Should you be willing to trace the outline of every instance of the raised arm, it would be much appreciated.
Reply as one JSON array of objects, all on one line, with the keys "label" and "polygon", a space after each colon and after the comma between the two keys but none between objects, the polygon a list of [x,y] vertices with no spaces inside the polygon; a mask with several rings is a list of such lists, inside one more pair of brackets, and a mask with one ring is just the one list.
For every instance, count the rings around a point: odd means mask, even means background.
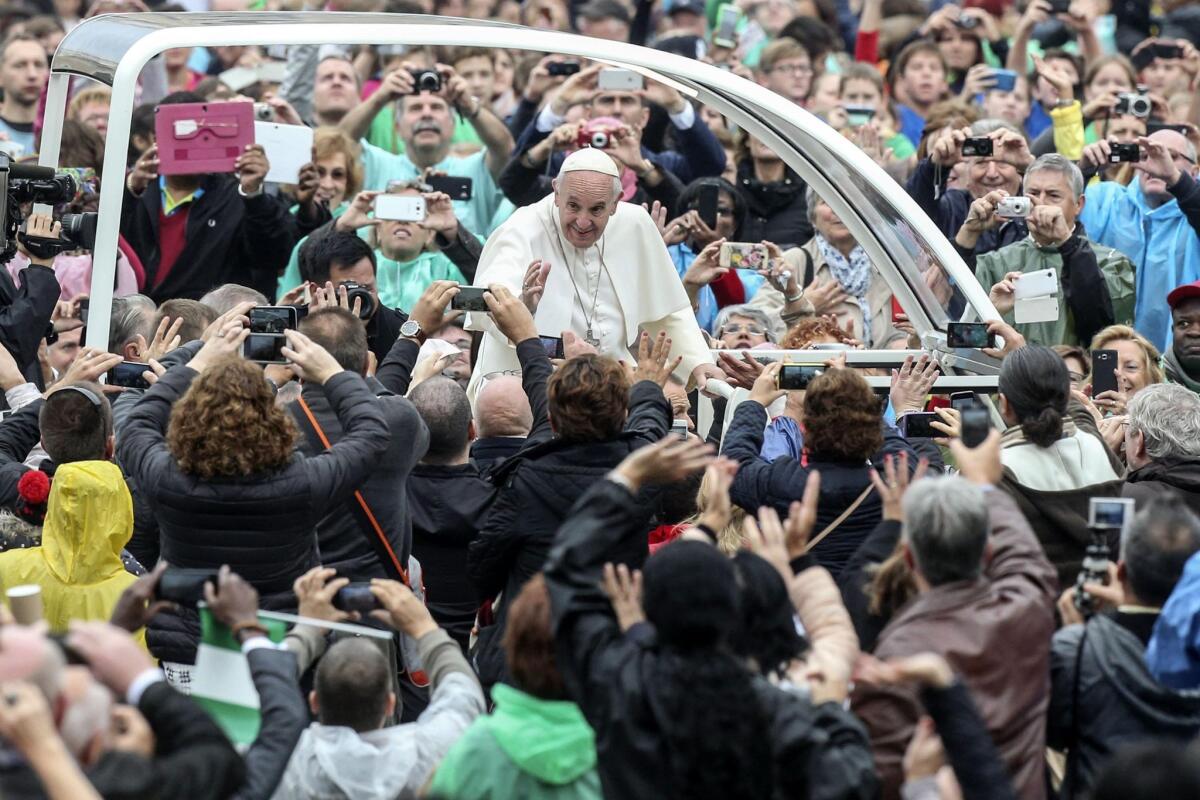
[{"label": "raised arm", "polygon": [[421,332],[414,338],[403,337],[398,338],[383,361],[376,370],[376,379],[387,389],[394,394],[401,396],[407,395],[412,379],[412,373],[420,351],[420,347],[429,333],[441,326],[445,310],[452,299],[460,291],[454,281],[433,281],[410,310],[409,319],[416,322]]},{"label": "raised arm", "polygon": [[514,140],[506,125],[490,108],[486,98],[471,97],[465,80],[450,66],[438,63],[437,67],[442,76],[447,101],[470,123],[483,144],[486,153],[485,162],[493,178],[498,178],[514,148]]},{"label": "raised arm", "polygon": [[281,350],[304,380],[320,384],[342,427],[343,433],[338,442],[324,452],[305,460],[304,465],[312,490],[310,494],[317,515],[323,515],[327,509],[339,504],[364,481],[388,447],[389,434],[385,419],[375,397],[361,376],[343,369],[328,352],[298,331],[287,331],[288,344]]},{"label": "raised arm", "polygon": [[547,407],[546,386],[553,369],[540,340],[532,314],[519,297],[502,284],[492,284],[483,296],[489,307],[489,314],[498,330],[516,347],[516,352],[522,371],[522,385],[528,399],[533,415],[533,425],[523,450],[552,438]]}]

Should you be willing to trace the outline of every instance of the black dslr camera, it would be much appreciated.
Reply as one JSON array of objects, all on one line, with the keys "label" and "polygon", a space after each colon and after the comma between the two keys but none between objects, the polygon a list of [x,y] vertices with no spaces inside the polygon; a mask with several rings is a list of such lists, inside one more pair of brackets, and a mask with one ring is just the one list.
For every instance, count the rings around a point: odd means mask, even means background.
[{"label": "black dslr camera", "polygon": [[78,188],[74,178],[67,174],[58,174],[52,168],[12,163],[7,157],[0,154],[0,233],[4,240],[0,249],[0,263],[6,263],[16,254],[18,234],[28,250],[39,258],[51,258],[67,250],[80,248],[90,250],[94,248],[98,216],[93,212],[61,215],[61,239],[52,239],[25,235],[24,230],[25,216],[21,207],[28,203],[59,204],[69,202],[75,198]]}]

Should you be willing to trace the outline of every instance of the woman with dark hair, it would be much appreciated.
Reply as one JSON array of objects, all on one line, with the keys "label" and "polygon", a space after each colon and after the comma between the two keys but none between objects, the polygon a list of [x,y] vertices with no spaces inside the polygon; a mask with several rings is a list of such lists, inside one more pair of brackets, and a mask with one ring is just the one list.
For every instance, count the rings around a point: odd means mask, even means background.
[{"label": "woman with dark hair", "polygon": [[[317,457],[305,458],[293,452],[298,431],[287,413],[275,403],[275,393],[258,366],[238,356],[250,329],[241,327],[250,304],[241,304],[211,326],[211,337],[190,362],[167,371],[132,409],[119,441],[117,459],[137,485],[160,523],[161,557],[173,566],[216,571],[223,563],[250,582],[262,596],[262,607],[272,610],[295,610],[294,580],[319,563],[314,523],[347,499],[369,473],[388,445],[388,430],[374,396],[361,376],[343,369],[327,351],[297,331],[286,332],[287,344],[282,351],[307,382],[321,385],[344,430],[338,442]],[[152,652],[162,660],[187,666],[194,658],[200,627],[194,609],[182,609],[176,614],[159,614],[148,628],[147,639]]]},{"label": "woman with dark hair", "polygon": [[787,586],[773,565],[761,557],[747,550],[741,550],[734,555],[732,560],[740,591],[740,622],[729,644],[734,651],[750,660],[752,669],[766,678],[785,676],[791,663],[802,656],[807,648],[806,640],[797,632]]},{"label": "woman with dark hair", "polygon": [[1090,537],[1087,527],[1089,497],[1121,495],[1121,465],[1105,444],[1090,412],[1071,396],[1071,380],[1064,360],[1051,348],[1030,345],[1014,350],[1003,360],[999,378],[1000,412],[1008,427],[1003,436],[1001,458],[1005,471],[1001,486],[1017,501],[1059,573],[1060,583],[1065,586],[1073,583]]},{"label": "woman with dark hair", "polygon": [[[732,270],[718,266],[719,244],[725,241],[742,242],[741,234],[747,211],[745,203],[735,187],[723,178],[707,177],[695,180],[682,191],[675,208],[675,217],[664,230],[663,235],[669,252],[691,301],[700,327],[712,334],[719,308],[746,303],[763,284],[763,278],[753,269]],[[711,226],[701,213],[701,198],[716,191],[716,214]]]},{"label": "woman with dark hair", "polygon": [[667,439],[634,452],[584,496],[562,528],[545,570],[560,667],[569,697],[574,698],[596,733],[599,776],[606,796],[682,799],[804,797],[874,798],[877,784],[865,730],[837,701],[811,702],[779,689],[750,671],[730,646],[741,619],[740,594],[734,565],[709,542],[686,540],[672,542],[647,561],[643,574],[642,606],[649,625],[635,624],[623,631],[600,587],[603,567],[627,541],[645,537],[635,496],[646,484],[676,481],[702,468],[711,458],[705,446],[696,440]]}]

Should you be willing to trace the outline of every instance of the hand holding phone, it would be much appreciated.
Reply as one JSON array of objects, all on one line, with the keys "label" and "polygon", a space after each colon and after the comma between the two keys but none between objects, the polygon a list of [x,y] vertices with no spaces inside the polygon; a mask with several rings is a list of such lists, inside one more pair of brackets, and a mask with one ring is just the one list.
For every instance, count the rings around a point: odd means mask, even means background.
[{"label": "hand holding phone", "polygon": [[487,313],[489,309],[483,296],[488,287],[460,286],[458,294],[451,299],[451,309],[472,312],[480,312]]}]

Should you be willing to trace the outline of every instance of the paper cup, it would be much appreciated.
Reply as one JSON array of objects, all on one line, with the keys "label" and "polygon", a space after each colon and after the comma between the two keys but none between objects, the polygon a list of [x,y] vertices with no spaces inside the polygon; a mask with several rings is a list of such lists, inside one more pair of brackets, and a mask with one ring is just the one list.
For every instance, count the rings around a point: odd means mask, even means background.
[{"label": "paper cup", "polygon": [[8,605],[17,623],[24,625],[31,625],[43,620],[43,605],[40,585],[30,584],[12,587],[7,590]]}]

